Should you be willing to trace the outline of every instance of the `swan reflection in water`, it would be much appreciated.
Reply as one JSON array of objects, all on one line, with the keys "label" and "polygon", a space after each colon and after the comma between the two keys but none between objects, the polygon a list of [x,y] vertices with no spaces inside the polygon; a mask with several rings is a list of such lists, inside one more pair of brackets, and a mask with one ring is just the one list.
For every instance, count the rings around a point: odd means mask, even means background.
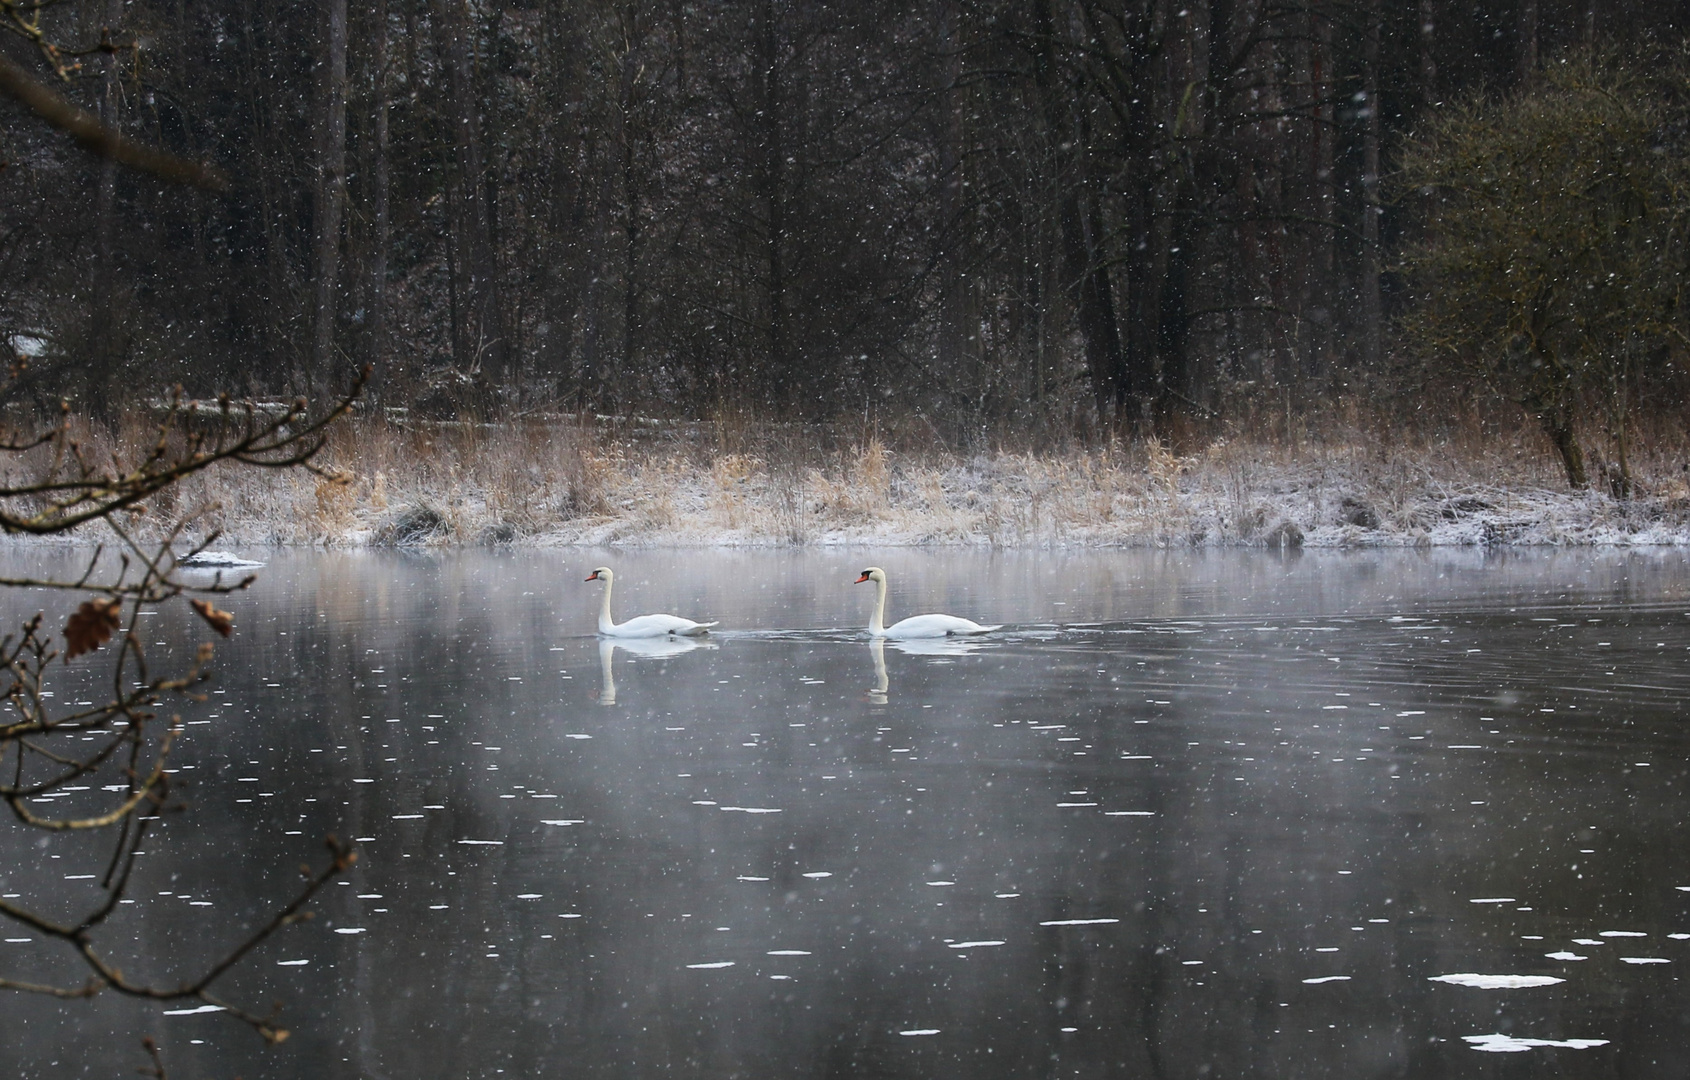
[{"label": "swan reflection in water", "polygon": [[[947,657],[964,656],[984,648],[984,643],[977,640],[951,637],[941,638],[894,640],[890,642],[892,648],[909,655],[936,657],[943,656]],[[890,682],[885,657],[888,638],[871,638],[868,644],[875,671],[876,685],[867,692],[872,704],[887,704]]]},{"label": "swan reflection in water", "polygon": [[699,649],[716,649],[716,644],[690,637],[664,636],[647,638],[598,638],[598,651],[601,673],[601,687],[597,699],[599,705],[615,705],[617,692],[614,676],[614,653],[619,649],[640,658],[657,659],[669,657]]}]

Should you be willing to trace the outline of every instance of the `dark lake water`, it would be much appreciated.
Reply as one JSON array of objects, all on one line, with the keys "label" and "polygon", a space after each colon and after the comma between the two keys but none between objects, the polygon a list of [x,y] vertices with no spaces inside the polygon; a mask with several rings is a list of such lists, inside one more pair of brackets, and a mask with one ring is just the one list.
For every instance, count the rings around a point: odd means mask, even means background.
[{"label": "dark lake water", "polygon": [[[1683,1077],[1690,1016],[1690,846],[1685,840],[1690,664],[1690,557],[1681,552],[1027,553],[563,551],[432,555],[271,553],[255,588],[226,602],[239,624],[177,758],[190,809],[167,820],[107,941],[124,970],[162,982],[188,975],[294,888],[299,862],[321,862],[324,832],[356,838],[361,861],[317,906],[320,916],[267,942],[219,987],[223,995],[261,1010],[278,1001],[293,1038],[273,1050],[228,1016],[171,1014],[108,994],[87,1003],[1,997],[0,1076],[134,1076],[142,1033],[156,1037],[174,1076],[447,1077]],[[0,830],[0,890],[29,900],[92,898],[101,848]],[[873,587],[850,584],[867,562],[890,572],[889,619],[935,609],[1009,627],[970,646],[871,645],[863,636]],[[617,569],[616,616],[662,611],[722,622],[707,641],[611,647],[593,635],[599,588],[580,579],[601,562]],[[6,924],[0,977],[75,973],[55,945]],[[204,630],[170,609],[155,617],[154,652],[189,650]],[[11,570],[61,557],[6,555]],[[1549,977],[1525,987],[1473,976]]]}]

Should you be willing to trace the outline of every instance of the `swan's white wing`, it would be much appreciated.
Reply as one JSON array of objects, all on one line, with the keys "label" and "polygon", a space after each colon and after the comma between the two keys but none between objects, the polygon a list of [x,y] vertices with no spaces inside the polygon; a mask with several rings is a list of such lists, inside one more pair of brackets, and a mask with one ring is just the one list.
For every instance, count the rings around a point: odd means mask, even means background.
[{"label": "swan's white wing", "polygon": [[927,614],[907,618],[886,628],[884,636],[891,639],[932,638],[959,635],[984,633],[1001,628],[996,626],[984,626],[970,620],[943,614]]},{"label": "swan's white wing", "polygon": [[633,618],[603,631],[609,637],[654,637],[666,635],[694,635],[704,632],[716,623],[701,623],[669,614],[650,614]]}]

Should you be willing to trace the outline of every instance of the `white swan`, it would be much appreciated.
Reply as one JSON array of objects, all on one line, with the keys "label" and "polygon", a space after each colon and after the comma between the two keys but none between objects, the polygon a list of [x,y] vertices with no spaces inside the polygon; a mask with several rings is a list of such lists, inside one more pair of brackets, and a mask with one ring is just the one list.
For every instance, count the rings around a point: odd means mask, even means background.
[{"label": "white swan", "polygon": [[604,636],[630,638],[646,638],[674,635],[694,636],[705,633],[718,622],[701,623],[669,614],[652,614],[635,617],[619,624],[614,622],[611,615],[611,594],[614,578],[613,572],[608,567],[598,567],[585,580],[602,580],[605,585],[602,603],[597,622],[597,632]]},{"label": "white swan", "polygon": [[985,626],[966,619],[944,614],[927,614],[909,617],[888,627],[883,625],[884,612],[887,590],[887,579],[884,571],[876,566],[864,570],[855,583],[874,581],[878,588],[877,599],[868,629],[871,637],[891,639],[936,638],[957,635],[980,634],[1000,629],[1001,625]]}]

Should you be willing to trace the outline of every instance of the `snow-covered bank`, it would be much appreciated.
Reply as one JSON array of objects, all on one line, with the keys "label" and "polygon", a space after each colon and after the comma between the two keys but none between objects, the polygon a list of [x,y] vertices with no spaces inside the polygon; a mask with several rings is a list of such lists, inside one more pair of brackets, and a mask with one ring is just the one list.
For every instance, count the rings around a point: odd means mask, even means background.
[{"label": "snow-covered bank", "polygon": [[1179,456],[1157,443],[1069,454],[895,454],[873,440],[848,450],[723,453],[718,440],[617,442],[572,428],[469,431],[365,432],[336,444],[333,457],[348,479],[338,484],[305,473],[233,472],[197,479],[176,505],[218,505],[208,517],[229,544],[473,544],[677,546],[837,545],[1158,546],[1690,545],[1690,490],[1681,467],[1664,457],[1639,470],[1641,494],[1627,501],[1599,492],[1568,492],[1537,448],[1504,442],[1462,455],[1446,445],[1384,449],[1365,438],[1290,451],[1273,445],[1215,442],[1197,454]]}]

